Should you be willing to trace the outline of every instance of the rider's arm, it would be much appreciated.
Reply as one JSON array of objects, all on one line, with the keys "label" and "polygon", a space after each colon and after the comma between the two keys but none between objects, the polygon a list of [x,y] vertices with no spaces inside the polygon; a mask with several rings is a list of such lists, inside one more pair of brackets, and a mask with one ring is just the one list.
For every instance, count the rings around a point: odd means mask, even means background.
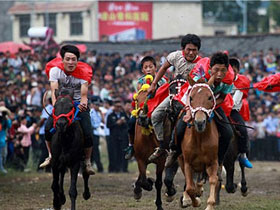
[{"label": "rider's arm", "polygon": [[59,90],[58,89],[58,82],[56,81],[51,81],[50,84],[51,89],[51,93],[52,103],[54,107],[56,100],[55,93],[55,89]]},{"label": "rider's arm", "polygon": [[234,105],[234,109],[239,110],[240,110],[242,106],[242,102],[243,92],[239,90],[236,90],[233,96]]},{"label": "rider's arm", "polygon": [[154,80],[151,85],[151,86],[148,90],[148,94],[153,93],[155,90],[158,82],[163,76],[167,70],[171,65],[167,60],[161,67],[156,75],[155,79]]},{"label": "rider's arm", "polygon": [[88,89],[88,82],[86,82],[82,84],[81,87],[81,99],[80,103],[79,108],[81,111],[85,111],[87,109],[88,97],[87,99]]},{"label": "rider's arm", "polygon": [[154,83],[154,85],[157,85],[158,82],[163,76],[166,72],[167,70],[171,65],[167,60],[161,67],[157,73],[155,78],[152,84]]}]

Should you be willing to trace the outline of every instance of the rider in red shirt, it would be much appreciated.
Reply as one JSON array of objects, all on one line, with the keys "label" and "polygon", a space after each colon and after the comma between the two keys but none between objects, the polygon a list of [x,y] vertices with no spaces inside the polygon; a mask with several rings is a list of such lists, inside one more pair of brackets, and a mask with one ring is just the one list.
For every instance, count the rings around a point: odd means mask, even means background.
[{"label": "rider in red shirt", "polygon": [[[230,117],[234,122],[240,124],[245,125],[245,120],[249,120],[249,107],[248,103],[246,99],[248,97],[248,93],[249,89],[245,89],[249,87],[250,87],[250,83],[249,79],[245,76],[240,74],[239,73],[240,64],[238,59],[236,58],[230,58],[229,62],[232,67],[234,71],[235,78],[234,79],[234,85],[236,89],[242,89],[240,90],[235,90],[233,97],[234,105],[231,112]],[[247,128],[243,126],[235,126],[236,130],[240,133],[238,136],[238,149],[240,154],[239,156],[239,160],[241,164],[248,168],[252,168],[253,166],[246,156],[246,152],[247,154],[249,150],[248,135]]]}]

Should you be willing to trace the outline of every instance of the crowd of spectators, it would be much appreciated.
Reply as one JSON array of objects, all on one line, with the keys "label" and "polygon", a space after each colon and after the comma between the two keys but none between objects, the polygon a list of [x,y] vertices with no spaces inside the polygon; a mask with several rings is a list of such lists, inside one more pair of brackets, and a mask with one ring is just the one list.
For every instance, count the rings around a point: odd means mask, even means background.
[{"label": "crowd of spectators", "polygon": [[[42,110],[42,99],[44,92],[49,91],[50,87],[44,68],[47,62],[56,57],[56,51],[51,52],[43,51],[39,53],[33,53],[21,50],[13,56],[8,52],[4,53],[0,53],[0,118],[1,122],[8,117],[11,121],[11,128],[7,128],[6,145],[2,148],[0,153],[3,157],[3,165],[9,166],[9,164],[23,170],[26,166],[28,160],[29,146],[32,146],[32,154],[35,164],[39,162],[42,145],[44,144],[43,139],[39,135],[39,130],[44,126],[39,123]],[[88,63],[93,69],[93,74],[92,83],[89,89],[90,99],[100,99],[99,103],[103,116],[106,116],[108,110],[114,111],[113,101],[118,98],[121,102],[123,111],[129,114],[128,110],[132,108],[129,105],[137,86],[137,81],[141,74],[140,65],[141,58],[147,55],[153,56],[156,60],[158,69],[169,52],[157,52],[151,50],[145,52],[133,54],[126,54],[123,56],[118,52],[111,54],[99,54],[95,51],[89,51],[81,54],[80,60]],[[256,139],[268,139],[265,137],[280,139],[280,112],[279,93],[266,93],[251,89],[249,93],[249,101],[251,113],[251,120],[247,123],[257,129],[249,131],[253,146]],[[258,82],[264,77],[280,71],[280,54],[279,50],[270,48],[244,55],[229,55],[239,58],[241,63],[241,73],[247,76],[252,83]],[[127,163],[122,163],[121,169],[117,169],[114,171],[127,171]],[[3,115],[4,112],[1,108],[6,107],[9,111],[8,115]],[[97,135],[108,136],[108,132],[104,130]],[[280,144],[278,140],[275,153],[280,151]],[[173,69],[171,67],[165,76],[170,77],[171,73]],[[28,134],[20,131],[28,129]],[[108,170],[114,172],[113,166]],[[23,161],[15,161],[16,157]],[[100,126],[106,127],[106,122]],[[118,152],[122,152],[124,145]],[[255,145],[254,149],[261,146]],[[104,171],[100,165],[100,171]],[[0,131],[5,128],[1,126]],[[106,136],[107,143],[109,141]]]}]

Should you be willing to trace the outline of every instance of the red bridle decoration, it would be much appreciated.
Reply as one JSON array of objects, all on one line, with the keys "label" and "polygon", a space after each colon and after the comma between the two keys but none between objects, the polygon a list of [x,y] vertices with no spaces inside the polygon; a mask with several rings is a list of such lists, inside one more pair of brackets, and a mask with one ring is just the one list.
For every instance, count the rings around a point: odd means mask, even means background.
[{"label": "red bridle decoration", "polygon": [[[53,126],[55,129],[56,125],[56,124],[59,118],[64,117],[66,117],[68,121],[68,126],[70,126],[74,119],[75,110],[74,105],[73,107],[70,112],[69,112],[66,114],[61,114],[57,116],[55,114],[55,108],[54,108],[52,113],[53,121]],[[72,98],[70,96],[66,95],[67,96],[60,96],[56,99],[58,100],[59,98],[68,97],[71,99],[72,103],[73,104],[74,104]]]}]

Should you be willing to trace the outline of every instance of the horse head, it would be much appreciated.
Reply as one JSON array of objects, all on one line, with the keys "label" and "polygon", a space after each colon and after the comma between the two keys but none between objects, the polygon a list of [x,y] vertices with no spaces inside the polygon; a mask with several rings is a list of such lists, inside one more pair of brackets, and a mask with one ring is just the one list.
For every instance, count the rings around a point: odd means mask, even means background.
[{"label": "horse head", "polygon": [[55,90],[56,103],[55,103],[52,115],[53,119],[53,127],[63,132],[64,133],[69,125],[71,125],[72,122],[74,118],[75,111],[73,99],[72,100],[73,96],[74,93],[75,92],[63,89],[61,90]]},{"label": "horse head", "polygon": [[188,76],[188,80],[191,87],[190,86],[190,91],[188,95],[188,102],[195,128],[197,132],[204,132],[205,130],[208,119],[212,117],[212,114],[216,106],[216,100],[213,92],[210,87],[210,86],[213,81],[212,77],[207,84],[205,81],[200,80],[196,83],[190,76]]}]

